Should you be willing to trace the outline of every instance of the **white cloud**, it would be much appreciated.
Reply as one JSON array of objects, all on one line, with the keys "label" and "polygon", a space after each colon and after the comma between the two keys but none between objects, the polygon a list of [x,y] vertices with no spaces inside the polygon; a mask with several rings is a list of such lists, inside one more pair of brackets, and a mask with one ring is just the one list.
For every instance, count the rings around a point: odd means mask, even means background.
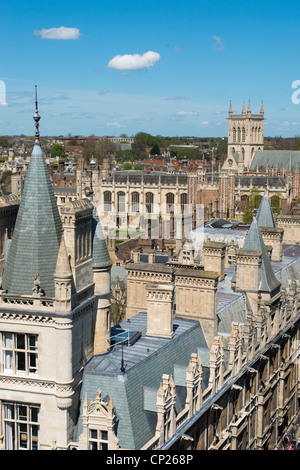
[{"label": "white cloud", "polygon": [[214,45],[213,43],[213,48],[217,50],[221,50],[220,51],[224,49],[223,41],[222,40],[220,36],[213,36],[213,38],[215,41]]},{"label": "white cloud", "polygon": [[105,125],[108,127],[115,127],[119,128],[124,127],[124,126],[117,122],[110,122]]},{"label": "white cloud", "polygon": [[204,121],[200,122],[200,125],[206,126],[210,123],[207,121]]},{"label": "white cloud", "polygon": [[189,111],[185,111],[181,110],[183,111],[179,111],[174,114],[182,116],[185,115],[198,115],[198,113],[197,112]]},{"label": "white cloud", "polygon": [[39,31],[34,31],[34,34],[40,36],[44,39],[49,39],[70,40],[74,40],[79,39],[80,34],[81,34],[79,29],[74,27],[72,28],[62,26],[57,28],[43,29]]},{"label": "white cloud", "polygon": [[136,54],[131,55],[129,54],[121,55],[117,55],[112,59],[108,62],[107,67],[119,70],[136,70],[144,68],[152,67],[154,64],[160,60],[160,54],[152,51],[148,51],[142,55]]}]

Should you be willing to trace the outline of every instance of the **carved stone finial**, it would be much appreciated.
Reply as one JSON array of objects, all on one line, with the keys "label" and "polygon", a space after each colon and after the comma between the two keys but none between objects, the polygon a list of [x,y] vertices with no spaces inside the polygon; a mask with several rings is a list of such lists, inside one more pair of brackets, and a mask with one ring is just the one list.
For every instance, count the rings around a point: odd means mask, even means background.
[{"label": "carved stone finial", "polygon": [[34,279],[32,291],[34,296],[35,295],[41,297],[45,295],[45,293],[41,287],[40,284],[40,275],[38,274],[36,274]]}]

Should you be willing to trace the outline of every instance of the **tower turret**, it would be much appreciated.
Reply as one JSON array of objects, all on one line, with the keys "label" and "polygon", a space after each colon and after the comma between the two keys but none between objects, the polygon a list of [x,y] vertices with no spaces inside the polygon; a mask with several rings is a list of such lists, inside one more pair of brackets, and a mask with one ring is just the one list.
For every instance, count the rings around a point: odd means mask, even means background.
[{"label": "tower turret", "polygon": [[64,236],[62,234],[60,246],[57,259],[56,268],[54,275],[55,291],[55,311],[58,313],[69,313],[72,309],[72,297],[74,286],[73,277],[67,252]]}]

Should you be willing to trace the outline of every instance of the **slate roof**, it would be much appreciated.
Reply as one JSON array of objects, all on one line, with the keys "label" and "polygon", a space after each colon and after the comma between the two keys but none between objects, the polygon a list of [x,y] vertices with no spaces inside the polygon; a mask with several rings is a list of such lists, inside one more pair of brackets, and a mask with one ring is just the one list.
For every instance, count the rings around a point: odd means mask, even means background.
[{"label": "slate roof", "polygon": [[36,139],[29,165],[11,244],[7,256],[7,261],[4,268],[2,282],[2,287],[9,293],[23,295],[32,295],[33,282],[36,274],[40,274],[41,287],[44,291],[46,296],[54,297],[54,275],[59,247],[62,234],[62,225],[49,175],[40,144],[39,139]]},{"label": "slate roof", "polygon": [[[275,176],[269,177],[265,175],[239,175],[234,175],[235,181],[235,187],[241,186],[247,188],[252,187],[263,188],[268,182],[268,186],[274,188],[285,188],[285,184],[280,176]],[[208,172],[205,176],[205,180],[212,183],[213,181],[216,185],[219,181],[219,174],[220,173],[216,172],[212,174]]]},{"label": "slate roof", "polygon": [[162,185],[174,185],[177,183],[183,185],[187,185],[188,177],[186,173],[178,174],[173,174],[165,172],[154,171],[150,173],[143,173],[139,170],[130,170],[126,171],[115,171],[106,181],[114,181],[119,184],[127,184],[127,178],[130,183],[134,183],[141,184],[142,182],[147,185],[158,185],[160,181]]},{"label": "slate roof", "polygon": [[259,209],[257,215],[257,223],[259,227],[268,227],[272,228],[277,226],[276,225],[274,218],[273,213],[269,199],[267,190],[266,189],[263,197],[260,203]]},{"label": "slate roof", "polygon": [[257,167],[262,170],[266,169],[267,164],[269,168],[287,168],[291,170],[295,170],[296,168],[300,168],[300,151],[269,150],[263,151],[256,151],[254,155],[250,166],[250,170],[256,170]]},{"label": "slate roof", "polygon": [[[233,291],[230,287],[231,281],[234,271],[234,266],[229,266],[225,271],[225,279],[218,284],[217,299],[218,332],[221,333],[230,334],[232,330],[232,322],[244,323],[246,319],[246,311],[248,307],[250,309],[244,294]],[[288,287],[291,281],[299,279],[300,267],[300,246],[293,244],[283,244],[283,256],[281,262],[271,262],[272,268],[278,281],[286,288]]]},{"label": "slate roof", "polygon": [[285,184],[281,177],[277,176],[273,176],[271,177],[264,175],[235,175],[235,185],[237,186],[239,185],[245,187],[255,187],[259,188],[264,187],[268,184],[269,187],[281,189],[279,188],[285,188]]},{"label": "slate roof", "polygon": [[[81,404],[87,394],[89,400],[94,400],[97,389],[101,389],[102,397],[108,396],[113,398],[117,420],[117,436],[121,447],[127,449],[139,449],[150,439],[154,436],[156,421],[156,395],[162,380],[163,374],[171,374],[178,389],[176,405],[176,411],[180,412],[184,405],[184,397],[182,398],[183,385],[185,380],[186,368],[190,360],[191,354],[202,351],[201,357],[209,358],[209,351],[199,322],[174,318],[174,337],[170,339],[146,336],[147,322],[147,317],[146,313],[141,312],[127,321],[123,322],[119,325],[120,331],[140,331],[143,335],[133,346],[124,346],[123,352],[126,371],[122,373],[120,369],[122,352],[120,345],[114,347],[110,353],[93,357],[91,361],[85,366],[81,394]],[[77,440],[82,432],[82,408],[77,426],[75,440]],[[202,365],[208,368],[208,362]]]},{"label": "slate roof", "polygon": [[262,262],[260,272],[260,278],[259,291],[265,291],[270,292],[279,287],[281,283],[277,280],[272,267],[271,262],[264,243],[259,229],[256,217],[253,217],[253,221],[248,232],[244,245],[243,250],[257,250],[261,251],[262,255]]},{"label": "slate roof", "polygon": [[[254,216],[248,232],[243,246],[243,250],[256,251],[260,251],[262,255],[262,260],[260,272],[260,282],[258,288],[259,291],[267,292],[271,292],[280,287],[280,283],[277,279],[274,273],[269,256],[262,238],[257,221],[257,218]],[[233,281],[236,281],[236,269],[232,277]]]}]

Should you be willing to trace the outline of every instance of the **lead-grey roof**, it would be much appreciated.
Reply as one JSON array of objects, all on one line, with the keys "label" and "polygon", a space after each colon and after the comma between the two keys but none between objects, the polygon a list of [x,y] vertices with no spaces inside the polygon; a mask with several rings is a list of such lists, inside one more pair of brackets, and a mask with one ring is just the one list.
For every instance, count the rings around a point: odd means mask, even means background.
[{"label": "lead-grey roof", "polygon": [[262,197],[257,215],[257,223],[259,227],[268,227],[272,228],[276,227],[276,224],[274,218],[273,213],[269,199],[267,190],[266,189],[263,197]]},{"label": "lead-grey roof", "polygon": [[39,141],[37,138],[32,152],[13,235],[3,272],[2,287],[9,293],[23,295],[32,295],[33,282],[36,274],[40,275],[41,286],[46,296],[54,297],[54,275],[62,232],[62,226],[47,168]]},{"label": "lead-grey roof", "polygon": [[294,170],[300,167],[300,151],[269,150],[256,151],[254,155],[250,166],[250,170],[256,170],[256,168],[261,169],[266,169],[266,165],[270,168],[279,168],[277,169],[286,168],[290,170]]},{"label": "lead-grey roof", "polygon": [[[108,396],[112,397],[117,418],[117,436],[119,440],[120,447],[127,449],[140,449],[155,433],[156,416],[151,415],[148,407],[155,407],[154,400],[161,383],[163,374],[172,375],[176,385],[182,391],[183,376],[179,369],[188,367],[192,352],[198,353],[199,347],[203,352],[202,356],[209,357],[209,352],[200,323],[174,317],[174,337],[170,339],[146,336],[147,324],[147,317],[146,313],[141,312],[128,321],[122,322],[119,327],[124,331],[142,331],[142,336],[133,346],[124,346],[123,352],[126,372],[122,374],[120,370],[122,351],[121,346],[115,346],[110,353],[96,356],[85,366],[81,396],[82,404],[86,395],[89,400],[94,400],[96,391],[100,388],[103,397]],[[80,414],[76,435],[76,441],[82,432],[82,414]],[[180,412],[184,405],[184,401],[180,400],[179,392],[176,403],[176,411]],[[152,390],[146,397],[146,407],[144,399],[144,388]],[[207,367],[208,363],[202,365]]]},{"label": "lead-grey roof", "polygon": [[243,250],[260,251],[262,255],[262,259],[260,273],[260,282],[258,287],[259,291],[270,292],[280,287],[280,283],[277,279],[274,273],[269,256],[268,254],[259,229],[256,217],[253,217],[253,220],[250,226],[243,248]]},{"label": "lead-grey roof", "polygon": [[[225,279],[218,284],[217,299],[218,332],[223,333],[230,334],[232,330],[232,322],[244,323],[246,321],[247,311],[251,309],[244,294],[233,291],[230,287],[234,270],[234,266],[229,266],[225,271]],[[283,252],[282,261],[278,262],[271,262],[272,268],[276,277],[283,287],[287,288],[292,280],[298,280],[300,273],[300,246],[293,244],[283,244]]]}]

